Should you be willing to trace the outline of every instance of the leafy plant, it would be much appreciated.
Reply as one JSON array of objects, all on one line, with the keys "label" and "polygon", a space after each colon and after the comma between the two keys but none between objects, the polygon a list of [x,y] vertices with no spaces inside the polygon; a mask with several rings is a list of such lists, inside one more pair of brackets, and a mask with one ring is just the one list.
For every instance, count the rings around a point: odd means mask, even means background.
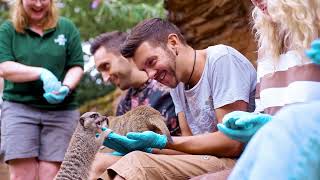
[{"label": "leafy plant", "polygon": [[165,17],[165,11],[163,7],[163,0],[158,1],[150,0],[145,1],[139,0],[72,0],[59,0],[58,6],[60,7],[61,15],[65,16],[71,19],[76,25],[79,29],[84,40],[86,41],[102,33],[115,30],[122,31],[127,31],[139,22],[147,18],[158,17]]}]

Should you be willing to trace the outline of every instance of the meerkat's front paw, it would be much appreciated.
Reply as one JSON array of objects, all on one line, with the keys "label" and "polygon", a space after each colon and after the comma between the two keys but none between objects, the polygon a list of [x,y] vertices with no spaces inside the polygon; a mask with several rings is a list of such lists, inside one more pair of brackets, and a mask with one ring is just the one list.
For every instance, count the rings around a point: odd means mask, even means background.
[{"label": "meerkat's front paw", "polygon": [[100,144],[101,145],[102,145],[105,139],[112,131],[111,129],[105,128],[100,128],[103,129],[98,131],[100,132],[96,134],[96,142]]}]

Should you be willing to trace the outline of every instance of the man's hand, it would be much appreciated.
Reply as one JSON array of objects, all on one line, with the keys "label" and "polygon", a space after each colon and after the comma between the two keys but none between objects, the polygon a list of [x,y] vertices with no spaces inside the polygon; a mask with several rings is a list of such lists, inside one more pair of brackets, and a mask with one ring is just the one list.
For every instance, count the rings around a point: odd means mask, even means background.
[{"label": "man's hand", "polygon": [[161,149],[165,147],[167,141],[167,137],[165,135],[161,135],[150,131],[145,131],[147,132],[139,133],[128,133],[127,136],[122,136],[113,132],[110,132],[103,142],[103,145],[116,151],[123,154],[126,154],[132,151],[139,150],[151,153],[152,152],[152,148],[157,148]]},{"label": "man's hand", "polygon": [[307,56],[311,59],[312,62],[316,64],[320,64],[320,39],[316,39],[318,40],[314,40],[311,44],[311,48],[305,52]]},{"label": "man's hand", "polygon": [[232,139],[243,142],[248,142],[251,138],[261,127],[272,119],[272,116],[265,114],[258,114],[240,111],[234,111],[224,116],[223,120],[223,124],[218,124],[218,129],[223,133]]},{"label": "man's hand", "polygon": [[61,83],[53,73],[46,69],[42,68],[40,74],[40,79],[43,83],[43,88],[45,92],[45,93],[58,92],[61,87]]},{"label": "man's hand", "polygon": [[166,135],[161,135],[151,131],[146,131],[141,133],[137,132],[130,132],[127,134],[127,138],[138,141],[134,145],[136,148],[141,149],[150,148],[154,148],[163,149],[166,145],[168,141]]},{"label": "man's hand", "polygon": [[57,104],[62,102],[68,94],[70,90],[69,89],[67,86],[63,86],[56,92],[57,91],[47,92],[49,93],[44,93],[44,95],[43,95],[45,99],[46,99],[48,103],[53,104]]}]

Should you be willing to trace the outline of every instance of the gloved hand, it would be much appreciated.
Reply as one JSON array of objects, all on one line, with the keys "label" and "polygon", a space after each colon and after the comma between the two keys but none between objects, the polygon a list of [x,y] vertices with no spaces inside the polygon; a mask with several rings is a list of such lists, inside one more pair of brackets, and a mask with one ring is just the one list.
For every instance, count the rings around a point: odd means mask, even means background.
[{"label": "gloved hand", "polygon": [[43,88],[46,94],[47,93],[54,92],[59,90],[61,87],[61,82],[59,81],[58,80],[54,74],[48,70],[43,68],[41,71],[40,75],[40,79],[43,83]]},{"label": "gloved hand", "polygon": [[104,139],[103,145],[116,151],[120,153],[126,154],[132,151],[139,150],[144,151],[150,153],[152,152],[152,148],[157,148],[161,149],[166,146],[167,138],[165,135],[161,135],[150,131],[145,131],[147,132],[139,133],[128,133],[127,136],[122,136],[113,132],[110,132],[108,136]]},{"label": "gloved hand", "polygon": [[311,48],[310,49],[305,51],[306,55],[310,58],[312,62],[316,64],[320,64],[320,39],[316,39],[318,40],[314,40],[311,44]]},{"label": "gloved hand", "polygon": [[135,140],[131,140],[126,137],[113,132],[110,132],[106,138],[105,139],[103,143],[103,145],[118,152],[118,153],[125,154],[129,153],[129,152],[133,151],[130,145],[136,142]]},{"label": "gloved hand", "polygon": [[137,142],[135,145],[136,148],[141,149],[150,148],[154,148],[163,149],[166,145],[168,141],[167,136],[158,134],[152,131],[146,131],[141,133],[137,132],[130,132],[127,134],[127,138],[135,140],[137,140]]},{"label": "gloved hand", "polygon": [[223,123],[217,125],[219,130],[220,131],[232,139],[246,143],[250,140],[253,135],[265,124],[271,120],[272,120],[272,116],[265,114],[259,114],[240,111],[235,111],[225,115],[223,119]]},{"label": "gloved hand", "polygon": [[67,86],[62,86],[57,92],[53,91],[52,92],[44,93],[44,95],[43,95],[45,99],[46,99],[48,103],[53,104],[57,104],[62,102],[68,94],[70,90]]}]

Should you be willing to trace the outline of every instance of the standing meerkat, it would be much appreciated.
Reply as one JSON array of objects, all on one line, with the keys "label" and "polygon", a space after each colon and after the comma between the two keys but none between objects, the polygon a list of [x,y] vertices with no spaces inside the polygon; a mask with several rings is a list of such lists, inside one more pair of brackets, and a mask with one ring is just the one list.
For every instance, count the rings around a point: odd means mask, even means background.
[{"label": "standing meerkat", "polygon": [[108,117],[103,116],[96,112],[89,112],[85,113],[81,116],[77,127],[72,137],[63,161],[55,179],[58,180],[88,180],[88,174],[95,156],[99,150],[103,143],[104,139],[108,132],[103,130],[99,137],[96,137],[96,133],[101,132],[98,130],[102,127],[107,127],[111,129],[116,133],[121,135],[125,135],[129,132],[134,132],[153,131],[160,134],[165,134],[170,142],[172,139],[169,131],[164,122],[164,119],[158,111],[148,106],[138,106],[138,107],[121,116],[113,117],[112,116]]},{"label": "standing meerkat", "polygon": [[101,116],[97,113],[93,113],[89,112],[82,115],[80,119],[76,129],[71,139],[63,161],[59,170],[54,180],[75,180],[73,179],[82,180],[87,180],[89,171],[91,167],[92,162],[96,154],[103,143],[105,137],[107,132],[102,132],[100,136],[96,138],[96,135],[99,131],[99,127],[96,123],[98,119],[101,123],[107,120],[107,117]]}]

